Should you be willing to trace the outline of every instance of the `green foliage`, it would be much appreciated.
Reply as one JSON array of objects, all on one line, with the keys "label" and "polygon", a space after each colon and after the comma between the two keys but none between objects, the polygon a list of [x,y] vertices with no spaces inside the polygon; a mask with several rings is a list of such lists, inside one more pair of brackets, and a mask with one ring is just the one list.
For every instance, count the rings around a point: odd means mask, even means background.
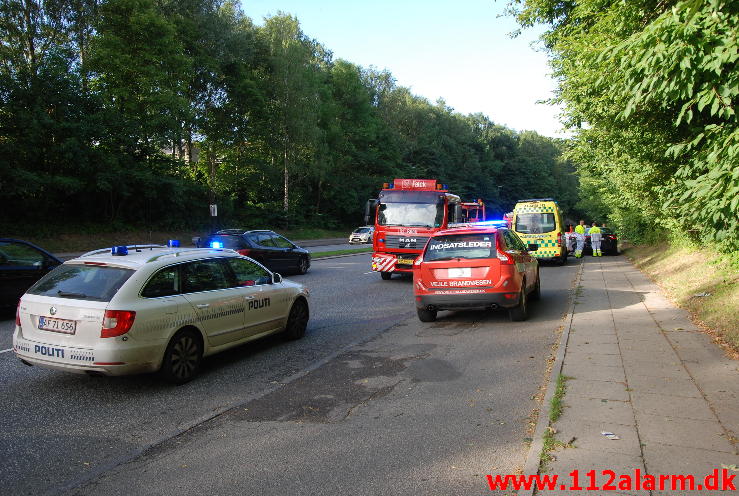
[{"label": "green foliage", "polygon": [[566,3],[553,0],[528,0],[510,7],[524,27],[543,22],[551,28],[543,36],[559,86],[556,101],[565,105],[567,122],[578,133],[568,157],[576,162],[583,185],[581,207],[607,216],[636,241],[654,241],[658,238],[690,238],[714,244],[725,253],[739,251],[739,129],[734,105],[739,91],[738,47],[739,7],[736,2],[695,0],[658,2],[645,0],[633,1],[574,0]]},{"label": "green foliage", "polygon": [[53,220],[77,225],[103,223],[107,225],[197,229],[209,226],[208,203],[219,204],[218,227],[317,226],[330,229],[362,222],[365,200],[375,196],[382,183],[397,177],[437,178],[465,200],[485,199],[491,216],[508,212],[520,197],[555,196],[566,210],[576,209],[578,185],[571,160],[565,157],[566,143],[530,132],[514,132],[479,114],[459,115],[442,100],[432,103],[397,85],[390,72],[363,68],[343,60],[334,60],[329,50],[303,32],[297,18],[279,13],[256,27],[233,0],[82,0],[72,1],[6,0],[0,6],[0,153],[6,158],[0,168],[0,193],[4,198],[2,226],[37,225]]}]

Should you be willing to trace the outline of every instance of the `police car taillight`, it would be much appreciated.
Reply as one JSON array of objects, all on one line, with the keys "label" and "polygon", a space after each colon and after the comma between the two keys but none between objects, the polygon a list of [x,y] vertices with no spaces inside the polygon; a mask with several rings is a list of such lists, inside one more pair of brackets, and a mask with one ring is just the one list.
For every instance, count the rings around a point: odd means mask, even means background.
[{"label": "police car taillight", "polygon": [[15,321],[16,328],[21,326],[20,315],[20,299],[17,306]]},{"label": "police car taillight", "polygon": [[106,338],[119,336],[127,333],[131,328],[134,322],[136,312],[132,311],[110,310],[106,310],[103,321],[101,332],[101,338]]},{"label": "police car taillight", "polygon": [[241,255],[248,256],[250,252],[250,250],[248,249],[240,249],[236,251]]},{"label": "police car taillight", "polygon": [[497,257],[503,265],[513,265],[515,262],[511,255],[505,252],[502,248],[500,244],[500,236],[496,236],[496,245]]}]

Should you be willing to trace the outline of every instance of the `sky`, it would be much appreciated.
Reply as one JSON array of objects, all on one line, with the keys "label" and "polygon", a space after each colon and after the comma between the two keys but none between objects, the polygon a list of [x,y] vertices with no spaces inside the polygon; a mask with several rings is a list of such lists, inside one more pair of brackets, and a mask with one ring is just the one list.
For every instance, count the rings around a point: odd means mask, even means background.
[{"label": "sky", "polygon": [[543,29],[526,30],[518,37],[512,38],[508,35],[519,27],[513,18],[502,15],[508,0],[241,0],[243,11],[257,24],[262,24],[264,18],[282,11],[297,16],[304,33],[332,51],[335,59],[344,59],[361,66],[390,70],[399,85],[409,87],[414,94],[425,97],[433,102],[442,97],[448,106],[463,114],[481,112],[497,123],[519,131],[533,130],[550,137],[564,137],[557,116],[560,109],[536,102],[551,97],[555,85],[549,74],[546,55],[531,46]]}]

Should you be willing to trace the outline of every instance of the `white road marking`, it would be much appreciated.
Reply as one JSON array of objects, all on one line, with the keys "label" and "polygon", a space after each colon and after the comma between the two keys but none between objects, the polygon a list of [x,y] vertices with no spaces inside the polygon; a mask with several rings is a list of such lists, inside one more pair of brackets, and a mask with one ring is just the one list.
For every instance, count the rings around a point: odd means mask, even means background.
[{"label": "white road marking", "polygon": [[10,349],[0,350],[0,354],[12,351],[13,350],[11,347]]}]

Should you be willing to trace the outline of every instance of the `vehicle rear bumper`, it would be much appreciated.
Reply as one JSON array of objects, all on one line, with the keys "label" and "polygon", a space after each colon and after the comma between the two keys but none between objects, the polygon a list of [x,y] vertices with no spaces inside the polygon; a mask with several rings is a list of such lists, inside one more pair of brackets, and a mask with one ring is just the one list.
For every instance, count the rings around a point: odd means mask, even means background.
[{"label": "vehicle rear bumper", "polygon": [[515,307],[518,303],[520,293],[501,292],[489,293],[477,293],[475,289],[446,290],[444,294],[440,294],[416,295],[416,308],[427,308],[432,307],[437,310],[472,309],[477,308],[508,308]]},{"label": "vehicle rear bumper", "polygon": [[117,350],[111,349],[79,348],[38,342],[14,335],[13,342],[13,349],[16,356],[21,360],[29,364],[62,371],[82,374],[89,373],[114,376],[157,371],[160,365],[160,348],[155,346],[134,346],[128,349]]}]

